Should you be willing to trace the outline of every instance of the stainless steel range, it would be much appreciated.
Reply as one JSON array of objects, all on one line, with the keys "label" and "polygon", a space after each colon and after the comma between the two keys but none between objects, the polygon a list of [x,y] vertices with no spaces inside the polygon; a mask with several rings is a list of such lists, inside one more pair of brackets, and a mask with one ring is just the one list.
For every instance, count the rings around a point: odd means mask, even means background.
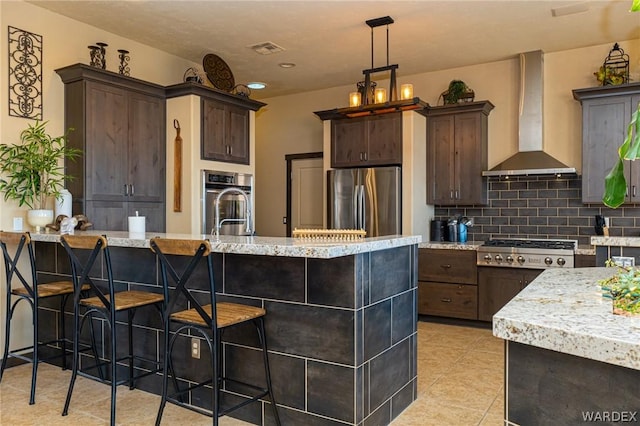
[{"label": "stainless steel range", "polygon": [[535,269],[562,268],[573,268],[575,251],[578,242],[574,240],[546,240],[524,239],[491,239],[477,249],[477,266],[486,266]]}]

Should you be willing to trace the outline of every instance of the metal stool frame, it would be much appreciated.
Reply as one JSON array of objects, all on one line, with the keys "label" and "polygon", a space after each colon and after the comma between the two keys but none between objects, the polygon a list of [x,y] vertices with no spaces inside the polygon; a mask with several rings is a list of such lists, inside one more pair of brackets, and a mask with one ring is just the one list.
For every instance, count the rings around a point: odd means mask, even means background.
[{"label": "metal stool frame", "polygon": [[[218,418],[268,395],[277,426],[281,425],[272,389],[263,316],[250,319],[256,328],[262,351],[267,389],[232,379],[223,376],[221,351],[222,345],[221,337],[225,329],[232,326],[221,327],[213,318],[218,318],[213,263],[209,241],[203,240],[166,240],[159,238],[153,238],[150,243],[151,249],[158,256],[166,302],[164,314],[164,344],[165,354],[164,359],[162,397],[156,420],[156,426],[160,425],[164,409],[167,401],[199,413],[212,417],[214,426],[218,426]],[[172,362],[172,351],[178,335],[188,330],[195,332],[204,338],[211,355],[212,378],[183,389],[179,389]],[[193,273],[201,261],[205,261],[208,274],[210,314],[206,312],[205,307],[194,298],[187,285]],[[220,398],[221,386],[227,380],[258,391],[258,394],[236,405],[223,410],[220,406]],[[186,393],[209,384],[213,386],[213,412],[183,402],[182,396]],[[180,294],[186,298],[190,307],[198,313],[198,322],[203,321],[205,326],[172,317]],[[175,263],[168,258],[171,254],[173,258],[191,256],[189,262],[180,275],[174,267]],[[176,391],[172,394],[168,395],[168,382],[170,374]],[[170,323],[183,323],[175,331],[171,332]],[[169,292],[169,275],[175,285],[174,291]]]},{"label": "metal stool frame", "polygon": [[[106,236],[80,237],[86,239],[69,242],[73,238],[62,235],[61,242],[67,251],[70,260],[75,292],[74,297],[74,343],[72,374],[62,414],[67,415],[77,375],[111,385],[111,405],[110,422],[111,426],[115,426],[116,410],[116,387],[127,382],[130,390],[135,388],[135,380],[161,371],[160,362],[142,357],[133,355],[132,321],[137,307],[154,305],[161,315],[164,309],[164,297],[161,302],[147,303],[132,308],[117,309],[116,304],[118,292],[115,292],[110,253]],[[86,319],[89,318],[90,330],[94,330],[90,322],[95,314],[104,318],[109,326],[110,334],[110,359],[98,362],[85,370],[98,369],[99,377],[90,374],[78,368],[79,354],[77,345],[81,331]],[[128,355],[117,359],[116,352],[116,313],[122,310],[127,310],[128,342]],[[104,307],[89,307],[82,315],[80,320],[80,307],[82,303],[78,290],[81,283],[88,283]],[[107,295],[94,283],[89,274],[100,254],[102,254],[107,275],[108,287]],[[134,359],[154,364],[155,368],[149,371],[133,376],[133,363]],[[128,378],[117,381],[117,367],[118,361],[128,360]],[[104,379],[101,367],[107,364],[111,365],[111,379]],[[75,253],[80,250],[84,251],[91,250],[88,259],[83,263]]]},{"label": "metal stool frame", "polygon": [[[5,267],[6,289],[5,344],[4,353],[0,369],[0,382],[6,367],[9,357],[32,363],[32,369],[31,388],[29,404],[33,405],[35,401],[35,396],[38,364],[43,361],[48,361],[53,359],[62,358],[62,369],[66,370],[67,358],[67,339],[65,333],[65,318],[64,307],[68,299],[73,293],[63,289],[58,292],[44,296],[40,295],[35,262],[35,253],[29,232],[13,233],[0,231],[0,245],[2,249]],[[39,342],[38,310],[39,300],[60,296],[60,317],[59,321],[61,333],[60,338],[44,342]],[[17,306],[22,301],[28,302],[32,312],[32,323],[34,328],[32,345],[16,349],[10,351],[11,322]],[[38,353],[40,347],[55,344],[61,346],[61,354],[41,358]],[[18,264],[26,249],[28,257],[30,284],[18,268]],[[15,277],[27,293],[17,292],[13,287]],[[17,244],[15,254],[11,255],[6,243]],[[97,352],[92,332],[92,346],[82,350],[92,349],[97,358]],[[32,355],[30,356],[20,353],[32,349]],[[12,297],[16,297],[15,301],[11,303]]]}]

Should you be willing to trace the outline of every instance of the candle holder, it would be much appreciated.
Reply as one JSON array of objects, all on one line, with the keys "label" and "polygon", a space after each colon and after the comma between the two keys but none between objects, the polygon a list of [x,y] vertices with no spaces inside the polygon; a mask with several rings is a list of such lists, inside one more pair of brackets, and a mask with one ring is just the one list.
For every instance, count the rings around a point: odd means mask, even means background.
[{"label": "candle holder", "polygon": [[100,55],[100,50],[99,46],[91,45],[87,47],[90,51],[90,63],[89,65],[93,67],[101,68],[101,65],[99,57]]},{"label": "candle holder", "polygon": [[119,74],[127,76],[131,75],[130,74],[130,69],[129,65],[130,57],[128,54],[131,53],[127,50],[121,49],[118,50],[119,54],[119,58],[120,62],[119,67]]},{"label": "candle holder", "polygon": [[105,47],[109,45],[103,42],[97,42],[96,44],[99,48],[99,54],[96,55],[99,61],[98,63],[100,68],[105,69],[106,69],[106,51]]}]

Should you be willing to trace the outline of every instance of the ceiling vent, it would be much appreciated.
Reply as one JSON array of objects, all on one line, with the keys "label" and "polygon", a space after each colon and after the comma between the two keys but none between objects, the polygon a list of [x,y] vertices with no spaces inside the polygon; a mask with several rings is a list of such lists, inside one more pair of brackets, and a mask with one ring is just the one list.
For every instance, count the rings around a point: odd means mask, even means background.
[{"label": "ceiling vent", "polygon": [[279,46],[274,43],[269,41],[247,46],[253,50],[257,53],[263,55],[269,55],[275,53],[281,52],[285,50],[283,47]]}]

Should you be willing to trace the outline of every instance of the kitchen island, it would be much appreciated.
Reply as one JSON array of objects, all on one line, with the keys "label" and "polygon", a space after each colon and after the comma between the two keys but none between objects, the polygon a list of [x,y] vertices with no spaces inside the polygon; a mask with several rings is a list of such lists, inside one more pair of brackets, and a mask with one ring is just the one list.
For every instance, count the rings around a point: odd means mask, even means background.
[{"label": "kitchen island", "polygon": [[[417,354],[417,248],[420,236],[395,236],[372,238],[349,242],[260,237],[239,237],[148,233],[138,237],[122,232],[86,231],[90,234],[106,234],[111,252],[115,280],[122,289],[140,289],[161,292],[161,285],[155,256],[149,249],[149,238],[156,236],[171,238],[206,238],[211,240],[219,299],[261,306],[268,312],[265,321],[274,392],[283,425],[387,425],[416,398],[417,386],[416,358]],[[223,337],[226,375],[246,381],[261,381],[258,342],[251,327],[227,332]],[[36,246],[38,275],[44,283],[69,274],[68,261],[57,234],[31,234]],[[156,311],[141,309],[135,317],[134,350],[154,359],[161,359],[162,325]],[[208,374],[208,354],[203,350],[201,359],[191,358],[189,335],[178,340],[174,355],[177,373],[181,381],[194,381]],[[262,402],[247,405],[232,415],[254,424],[272,424],[269,411]],[[45,304],[40,309],[41,327],[45,337],[58,334],[55,325],[59,312],[54,305]],[[211,401],[210,390],[200,389],[189,394],[192,404],[210,408]],[[138,388],[160,394],[160,376],[155,375],[139,380]],[[226,390],[223,396],[223,404],[245,398],[237,391]],[[94,326],[100,338],[105,328],[95,319]],[[96,268],[96,279],[104,278],[100,269]],[[69,306],[64,314],[72,324]]]},{"label": "kitchen island", "polygon": [[493,334],[505,340],[505,420],[517,425],[542,424],[581,424],[599,420],[603,424],[640,419],[640,318],[613,315],[611,300],[603,298],[597,281],[615,274],[614,268],[578,268],[574,269],[547,269],[497,313],[493,319]]}]

